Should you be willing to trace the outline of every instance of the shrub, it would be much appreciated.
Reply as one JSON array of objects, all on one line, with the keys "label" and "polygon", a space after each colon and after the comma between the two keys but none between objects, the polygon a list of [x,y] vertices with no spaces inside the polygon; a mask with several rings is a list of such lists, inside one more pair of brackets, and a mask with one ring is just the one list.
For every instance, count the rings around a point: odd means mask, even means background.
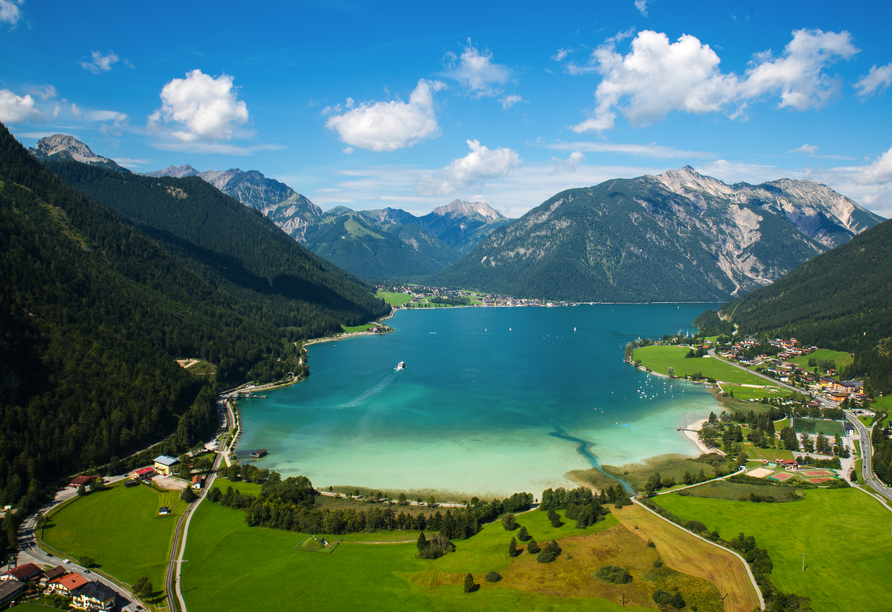
[{"label": "shrub", "polygon": [[537,561],[540,563],[549,563],[555,561],[556,555],[549,551],[541,551],[537,556]]},{"label": "shrub", "polygon": [[632,581],[632,578],[627,569],[616,566],[604,566],[595,572],[596,577],[606,582],[613,584],[626,584]]},{"label": "shrub", "polygon": [[679,592],[671,593],[659,589],[654,592],[652,599],[659,605],[679,609],[684,608],[686,604]]},{"label": "shrub", "polygon": [[702,532],[707,530],[707,527],[702,522],[691,520],[692,521],[687,521],[684,525],[685,528],[689,530],[694,531]]},{"label": "shrub", "polygon": [[464,582],[463,589],[465,593],[469,593],[474,591],[476,586],[474,582],[472,574],[468,573],[465,577]]},{"label": "shrub", "polygon": [[488,582],[492,583],[499,582],[502,578],[500,574],[494,571],[490,571],[490,572],[486,574],[485,579]]},{"label": "shrub", "polygon": [[527,551],[531,554],[538,554],[541,550],[537,542],[532,538],[527,546]]},{"label": "shrub", "polygon": [[501,519],[502,524],[505,530],[511,531],[517,528],[517,524],[515,515],[513,513],[509,513],[502,516]]},{"label": "shrub", "polygon": [[520,530],[519,530],[516,538],[522,542],[526,542],[530,540],[532,536],[530,536],[525,526],[521,526]]}]

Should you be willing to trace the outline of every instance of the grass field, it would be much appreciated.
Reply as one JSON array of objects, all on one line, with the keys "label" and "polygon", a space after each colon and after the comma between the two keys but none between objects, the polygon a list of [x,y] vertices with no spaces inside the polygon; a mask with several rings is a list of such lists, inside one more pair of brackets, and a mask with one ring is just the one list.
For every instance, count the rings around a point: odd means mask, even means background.
[{"label": "grass field", "polygon": [[666,374],[670,366],[674,368],[676,375],[682,377],[700,372],[703,376],[719,380],[744,384],[771,385],[768,381],[719,359],[707,357],[695,358],[685,358],[685,354],[690,350],[688,347],[651,345],[634,349],[633,360],[641,360],[641,365],[659,373]]},{"label": "grass field", "polygon": [[403,293],[379,292],[375,295],[385,300],[385,302],[389,304],[393,307],[399,307],[409,302],[414,298],[411,295]]},{"label": "grass field", "polygon": [[805,494],[795,487],[772,485],[768,483],[761,484],[753,478],[754,484],[735,483],[726,481],[717,481],[705,483],[701,485],[687,489],[678,495],[735,501],[749,500],[750,492],[763,497],[769,496],[773,497],[777,503],[797,501]]},{"label": "grass field", "polygon": [[637,491],[643,491],[648,480],[654,472],[659,472],[663,479],[671,477],[678,483],[682,483],[685,471],[696,477],[702,468],[705,476],[711,477],[716,473],[710,465],[696,461],[684,455],[668,454],[646,459],[640,463],[631,463],[620,466],[602,465],[604,470],[625,480]]},{"label": "grass field", "polygon": [[[772,387],[764,388],[722,384],[723,391],[733,393],[734,398],[742,402],[748,402],[750,399],[759,400],[763,398],[775,399],[784,397],[791,392],[778,387]],[[745,411],[752,410],[757,413],[761,411],[767,411],[767,407],[762,408],[763,404],[759,403],[758,405],[742,406],[737,410]]]},{"label": "grass field", "polygon": [[[892,566],[892,539],[889,535],[891,514],[876,500],[856,489],[820,489],[807,491],[804,500],[788,504],[759,504],[668,495],[659,497],[656,502],[684,520],[699,520],[728,539],[741,532],[755,537],[758,545],[769,551],[774,567],[772,577],[776,586],[783,591],[811,597],[813,610],[858,611],[877,609],[878,602],[892,600],[892,584],[888,579],[888,568]],[[802,573],[802,556],[804,552],[806,568]]]},{"label": "grass field", "polygon": [[812,353],[794,358],[789,360],[790,363],[797,364],[804,368],[808,368],[808,362],[812,359],[831,361],[835,362],[838,370],[853,363],[853,359],[850,353],[830,350],[828,349],[820,349]]},{"label": "grass field", "polygon": [[[42,541],[52,550],[73,560],[88,556],[94,559],[102,572],[132,586],[140,577],[146,576],[155,588],[157,600],[151,603],[160,607],[166,606],[163,588],[170,548],[177,521],[186,507],[175,491],[160,493],[144,485],[131,488],[118,486],[77,499],[51,514],[43,531]],[[166,516],[158,516],[159,507],[167,505],[172,513]]]},{"label": "grass field", "polygon": [[796,417],[793,420],[793,426],[796,432],[808,431],[812,436],[819,432],[823,432],[825,436],[832,438],[837,434],[841,436],[845,435],[845,429],[842,421],[838,421],[821,419],[812,419]]},{"label": "grass field", "polygon": [[[506,567],[510,563],[506,549],[511,537],[498,525],[492,525],[470,540],[456,542],[458,550],[435,562],[416,559],[415,535],[408,544],[368,544],[369,536],[381,538],[382,534],[348,535],[332,554],[308,554],[294,549],[306,535],[245,526],[241,512],[206,502],[200,506],[192,522],[186,555],[190,562],[182,566],[182,587],[190,612],[257,608],[283,610],[323,609],[351,609],[359,605],[368,610],[451,610],[469,608],[495,610],[578,610],[611,611],[623,609],[643,610],[588,597],[566,597],[514,590],[502,583],[492,584],[483,580],[484,573]],[[561,565],[559,560],[549,566],[543,590],[551,583],[557,592],[563,584],[553,576]],[[464,594],[460,582],[469,571],[481,588],[473,594]],[[543,512],[519,515],[519,522],[537,530]],[[550,533],[581,534],[569,524],[554,533],[543,529],[540,536],[543,540]],[[600,523],[589,531],[606,527],[608,523]],[[495,539],[502,553],[495,553]]]},{"label": "grass field", "polygon": [[758,596],[748,577],[743,562],[729,552],[695,537],[644,508],[636,504],[615,511],[619,519],[626,528],[644,540],[652,540],[663,561],[673,569],[702,578],[723,589],[724,609],[729,612],[750,612],[759,607]]},{"label": "grass field", "polygon": [[362,332],[366,331],[372,327],[378,325],[375,323],[368,323],[363,325],[351,326],[342,326],[343,333],[355,333]]}]

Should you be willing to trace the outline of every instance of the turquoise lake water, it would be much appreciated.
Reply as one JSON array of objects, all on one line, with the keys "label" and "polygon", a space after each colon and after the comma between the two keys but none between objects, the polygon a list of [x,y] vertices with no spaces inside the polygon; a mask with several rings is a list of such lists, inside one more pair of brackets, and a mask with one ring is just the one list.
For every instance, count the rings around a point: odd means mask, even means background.
[{"label": "turquoise lake water", "polygon": [[[526,490],[537,496],[547,487],[577,486],[564,476],[570,470],[592,468],[593,460],[579,449],[584,445],[597,463],[619,465],[666,453],[699,454],[695,445],[676,429],[706,416],[717,407],[712,396],[700,386],[650,376],[623,362],[624,346],[633,339],[694,330],[690,322],[711,304],[653,304],[645,305],[589,305],[549,308],[477,308],[401,311],[388,321],[395,333],[318,344],[308,348],[311,377],[297,385],[270,392],[266,399],[239,400],[244,430],[238,458],[289,476],[306,475],[318,488],[347,485],[391,492],[432,490],[484,498]],[[256,448],[267,448],[269,456],[254,461],[249,455]],[[407,369],[395,372],[397,362],[406,361]]]}]

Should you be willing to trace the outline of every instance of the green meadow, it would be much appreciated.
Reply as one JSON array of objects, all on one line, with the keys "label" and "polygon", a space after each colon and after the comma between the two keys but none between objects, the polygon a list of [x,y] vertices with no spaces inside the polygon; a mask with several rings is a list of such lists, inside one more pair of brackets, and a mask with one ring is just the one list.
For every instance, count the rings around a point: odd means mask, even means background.
[{"label": "green meadow", "polygon": [[[754,536],[758,546],[768,550],[774,566],[772,580],[780,590],[810,597],[813,610],[858,611],[878,609],[879,602],[892,600],[892,586],[887,572],[892,565],[892,538],[889,533],[892,514],[873,498],[856,489],[819,489],[805,491],[805,500],[778,504],[709,499],[673,494],[661,496],[654,501],[684,520],[699,520],[710,530],[716,530],[727,540],[741,532]],[[805,572],[801,571],[805,554]]]},{"label": "green meadow", "polygon": [[[405,534],[408,543],[387,543],[387,533],[336,536],[344,541],[330,554],[312,554],[295,549],[307,535],[245,526],[242,512],[206,502],[200,506],[191,524],[181,585],[190,612],[214,611],[224,609],[350,609],[358,606],[371,610],[454,610],[458,609],[519,610],[579,610],[610,611],[622,609],[620,604],[587,597],[565,597],[512,589],[484,581],[485,572],[502,570],[511,563],[506,551],[512,535],[497,524],[487,525],[481,533],[468,540],[455,542],[458,551],[433,562],[415,558],[417,534]],[[576,530],[571,523],[553,529],[543,512],[534,512],[517,516],[538,541],[594,533],[617,525],[612,517],[586,530]],[[465,595],[460,582],[469,571],[480,589]],[[627,606],[623,609],[643,610]]]},{"label": "green meadow", "polygon": [[853,358],[851,354],[846,352],[835,351],[828,349],[820,349],[807,355],[799,356],[789,360],[790,363],[797,364],[804,368],[808,368],[808,362],[812,359],[828,361],[834,361],[838,370],[853,363]]},{"label": "green meadow", "polygon": [[386,303],[390,304],[393,307],[399,307],[409,302],[413,299],[413,296],[403,293],[381,292],[379,291],[376,295],[380,298],[384,299]]},{"label": "green meadow", "polygon": [[689,347],[652,345],[635,349],[633,353],[633,360],[641,360],[641,366],[649,368],[657,373],[668,374],[668,367],[673,367],[676,375],[682,378],[699,372],[705,377],[742,384],[771,385],[768,381],[751,373],[736,367],[720,359],[708,357],[692,358],[684,358],[690,349]]},{"label": "green meadow", "polygon": [[[177,491],[160,492],[145,485],[129,488],[120,484],[104,491],[96,492],[74,500],[50,515],[42,532],[42,543],[56,554],[75,560],[88,556],[95,560],[100,571],[120,581],[131,585],[144,576],[148,578],[161,600],[154,603],[165,606],[163,587],[172,540],[178,518],[186,508],[186,504],[180,500]],[[159,516],[158,512],[161,506],[169,506],[171,515]]]}]

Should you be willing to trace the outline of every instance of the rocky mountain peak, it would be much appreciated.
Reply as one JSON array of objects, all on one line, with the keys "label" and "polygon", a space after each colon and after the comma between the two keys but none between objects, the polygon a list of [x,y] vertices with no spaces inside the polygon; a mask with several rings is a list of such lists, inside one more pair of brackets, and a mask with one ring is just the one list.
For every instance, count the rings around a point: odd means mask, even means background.
[{"label": "rocky mountain peak", "polygon": [[457,214],[467,216],[477,214],[484,218],[495,220],[505,218],[499,213],[484,202],[467,202],[456,199],[449,204],[435,208],[432,213],[439,216],[454,216]]},{"label": "rocky mountain peak", "polygon": [[42,162],[53,161],[75,161],[86,164],[99,166],[112,170],[125,173],[130,173],[128,169],[122,167],[112,160],[95,154],[87,145],[70,135],[57,134],[52,136],[41,139],[34,148],[29,149],[29,152]]},{"label": "rocky mountain peak", "polygon": [[185,165],[177,166],[171,165],[164,169],[147,173],[144,175],[155,178],[168,177],[180,178],[199,175],[199,171],[190,165],[184,164]]}]

